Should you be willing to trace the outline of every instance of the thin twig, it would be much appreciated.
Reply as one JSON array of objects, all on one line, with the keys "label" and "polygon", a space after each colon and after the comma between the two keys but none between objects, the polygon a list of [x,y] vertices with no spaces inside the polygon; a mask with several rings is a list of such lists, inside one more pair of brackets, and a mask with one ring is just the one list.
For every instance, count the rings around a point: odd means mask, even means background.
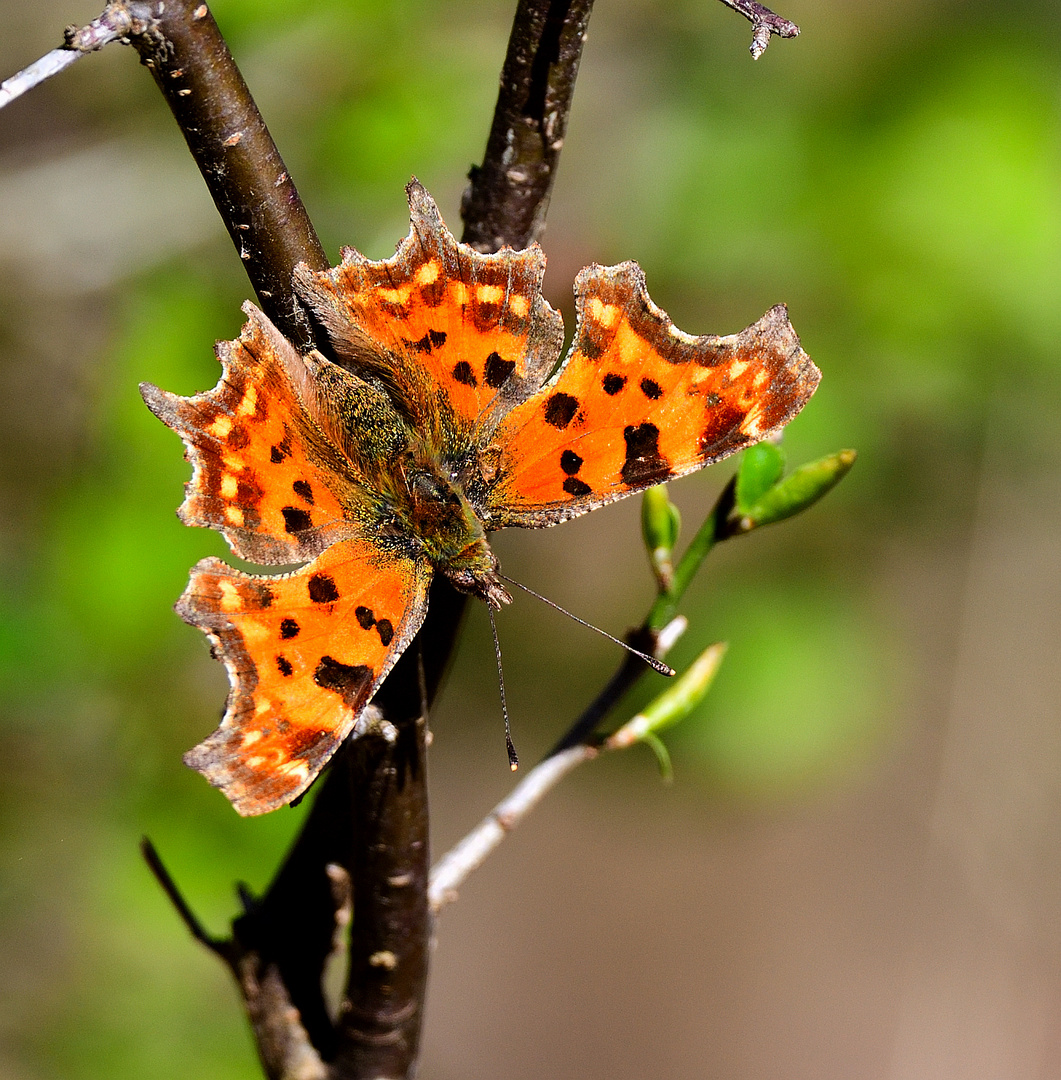
[{"label": "thin twig", "polygon": [[0,109],[23,94],[71,65],[84,54],[64,48],[60,48],[51,51],[15,75],[0,83]]},{"label": "thin twig", "polygon": [[[707,648],[673,686],[650,705],[600,742],[575,745],[546,758],[528,773],[508,796],[432,868],[428,895],[432,910],[437,914],[445,905],[456,899],[459,887],[483,862],[561,779],[581,764],[594,759],[603,751],[626,749],[641,741],[653,743],[658,753],[662,752],[657,731],[688,715],[711,685],[726,650],[725,644],[717,643]],[[668,628],[667,637],[673,637],[675,633]]]},{"label": "thin twig", "polygon": [[0,109],[52,76],[67,68],[88,52],[95,51],[112,42],[123,39],[133,28],[134,21],[130,14],[119,4],[110,4],[98,18],[81,28],[71,27],[65,31],[65,45],[51,51],[24,69],[0,84]]},{"label": "thin twig", "polygon": [[772,34],[786,39],[798,36],[800,29],[795,23],[777,15],[768,8],[754,0],[720,0],[725,4],[748,19],[753,24],[753,38],[750,49],[753,59],[757,59],[765,52]]},{"label": "thin twig", "polygon": [[472,872],[480,866],[505,837],[541,800],[560,780],[579,765],[596,757],[600,750],[588,745],[580,744],[549,757],[526,773],[510,794],[432,868],[428,896],[432,911],[436,913],[448,903],[456,899],[459,886]]},{"label": "thin twig", "polygon": [[140,844],[141,854],[153,874],[193,938],[231,966],[233,962],[231,942],[214,937],[208,933],[185,899],[165,866],[152,842],[146,837],[142,837]]}]

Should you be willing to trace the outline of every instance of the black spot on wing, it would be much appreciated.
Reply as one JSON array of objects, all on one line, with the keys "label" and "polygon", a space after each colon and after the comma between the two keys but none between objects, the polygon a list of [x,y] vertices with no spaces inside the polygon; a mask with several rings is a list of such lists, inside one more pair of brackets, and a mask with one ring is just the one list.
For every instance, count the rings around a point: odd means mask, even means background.
[{"label": "black spot on wing", "polygon": [[569,476],[573,476],[577,474],[583,463],[583,459],[576,453],[569,449],[565,449],[561,455],[560,462],[562,471]]},{"label": "black spot on wing", "polygon": [[286,678],[291,676],[293,672],[293,667],[290,661],[281,654],[279,654],[275,657],[277,668],[282,676]]},{"label": "black spot on wing", "polygon": [[323,656],[314,673],[314,681],[319,687],[338,693],[349,707],[354,707],[361,695],[371,684],[373,674],[372,669],[365,665],[347,665],[329,656]]},{"label": "black spot on wing", "polygon": [[314,505],[314,497],[311,485],[305,480],[300,479],[293,482],[292,487],[294,492],[301,498],[310,505]]},{"label": "black spot on wing", "polygon": [[339,599],[339,594],[333,579],[328,575],[321,573],[316,573],[310,577],[308,584],[308,593],[312,602],[320,604],[333,603]]},{"label": "black spot on wing", "polygon": [[579,497],[591,494],[592,488],[587,484],[574,476],[566,477],[562,486],[564,491],[573,496]]},{"label": "black spot on wing", "polygon": [[602,381],[602,386],[606,394],[613,396],[619,393],[624,387],[627,381],[627,377],[616,373],[608,373]]},{"label": "black spot on wing", "polygon": [[372,609],[365,606],[358,606],[355,610],[355,616],[362,629],[369,630],[375,623],[375,618]]},{"label": "black spot on wing", "polygon": [[306,511],[300,508],[285,506],[281,511],[285,524],[285,531],[289,534],[295,534],[306,531],[312,527],[311,515]]},{"label": "black spot on wing", "polygon": [[622,480],[629,486],[644,486],[659,482],[667,478],[671,473],[669,463],[659,453],[659,430],[657,426],[648,422],[635,426],[627,426],[624,430],[624,439],[626,443],[626,456],[621,471]]},{"label": "black spot on wing", "polygon": [[439,348],[444,344],[447,339],[447,335],[445,332],[436,330],[429,330],[428,333],[430,344],[433,348]]},{"label": "black spot on wing", "polygon": [[566,428],[574,417],[579,407],[578,399],[566,393],[559,392],[551,395],[546,401],[544,418],[549,425],[561,430]]},{"label": "black spot on wing", "polygon": [[394,635],[393,625],[389,619],[384,618],[379,620],[376,624],[376,628],[380,638],[381,644],[385,647],[389,645]]},{"label": "black spot on wing", "polygon": [[461,360],[455,365],[452,372],[453,378],[460,384],[472,387],[477,386],[477,379],[470,364],[466,361]]},{"label": "black spot on wing", "polygon": [[501,387],[515,369],[516,365],[514,361],[502,359],[496,351],[490,353],[485,362],[485,381],[490,388],[497,389]]},{"label": "black spot on wing", "polygon": [[299,624],[292,618],[289,617],[282,620],[280,630],[281,639],[288,640],[298,636],[300,629]]},{"label": "black spot on wing", "polygon": [[657,382],[646,377],[640,381],[639,387],[644,396],[650,400],[657,400],[661,397],[663,393],[662,389]]}]

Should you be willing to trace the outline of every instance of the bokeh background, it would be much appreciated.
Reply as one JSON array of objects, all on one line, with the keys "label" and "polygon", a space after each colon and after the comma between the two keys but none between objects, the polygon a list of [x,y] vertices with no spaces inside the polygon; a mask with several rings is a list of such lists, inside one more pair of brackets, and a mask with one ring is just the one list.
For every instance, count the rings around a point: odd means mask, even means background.
[{"label": "bokeh background", "polygon": [[[735,332],[782,299],[825,381],[784,441],[792,465],[850,445],[861,457],[846,482],[806,515],[716,550],[684,605],[692,627],[674,657],[682,663],[713,639],[731,644],[716,687],[698,715],[669,735],[676,780],[664,786],[644,749],[597,762],[569,780],[466,886],[439,926],[421,1074],[434,1080],[701,1078],[1024,1080],[1061,1076],[1061,375],[1061,11],[1054,5],[926,0],[787,0],[782,9],[804,32],[751,62],[746,22],[710,0],[610,0],[595,11],[546,236],[548,298],[571,318],[571,280],[584,263],[638,259],[655,300],[688,332]],[[174,518],[187,472],[178,441],[141,406],[140,379],[189,394],[216,382],[213,340],[237,334],[247,282],[170,117],[131,51],[111,46],[0,113],[0,1078],[253,1078],[260,1073],[235,991],[218,962],[191,943],[136,852],[149,833],[204,921],[219,934],[235,910],[233,881],[264,888],[305,808],[244,822],[179,759],[215,725],[226,685],[201,636],[171,613],[191,563],[223,545]],[[384,258],[408,228],[402,186],[415,172],[435,195],[455,232],[465,172],[482,156],[513,4],[478,0],[216,0],[213,6],[333,258],[342,242]],[[500,535],[496,545],[506,571],[613,632],[639,622],[653,593],[633,499],[552,531]],[[435,851],[446,849],[509,788],[492,652],[484,614],[474,610],[434,726],[431,764]],[[526,761],[545,751],[619,659],[609,644],[521,596],[499,619],[516,740]],[[0,0],[0,72],[10,74],[53,46],[63,26],[98,14],[82,0]],[[732,470],[729,462],[671,486],[691,532]]]}]

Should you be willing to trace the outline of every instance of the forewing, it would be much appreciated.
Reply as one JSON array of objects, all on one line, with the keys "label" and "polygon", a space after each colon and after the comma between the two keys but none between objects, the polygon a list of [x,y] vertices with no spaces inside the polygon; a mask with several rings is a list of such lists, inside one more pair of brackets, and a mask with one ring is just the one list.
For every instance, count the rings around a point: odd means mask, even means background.
[{"label": "forewing", "polygon": [[[483,254],[452,238],[432,198],[415,180],[408,187],[412,229],[390,260],[374,261],[347,247],[340,266],[318,273],[302,265],[296,273],[296,287],[326,326],[338,356],[356,372],[366,365],[386,379],[412,384],[421,424],[431,423],[444,401],[464,432],[491,426],[498,415],[537,390],[558,360],[563,336],[560,315],[540,296],[546,258],[536,243],[525,250]],[[398,385],[398,395],[409,387]]]},{"label": "forewing", "polygon": [[590,266],[576,280],[577,325],[573,345],[562,369],[548,386],[506,416],[481,456],[493,484],[485,498],[490,527],[549,525],[714,462],[776,432],[802,408],[818,384],[821,374],[801,348],[784,306],[777,306],[740,334],[723,337],[684,335],[649,298],[641,269],[633,262],[611,267]]},{"label": "forewing", "polygon": [[424,620],[431,569],[425,562],[387,555],[370,542],[354,539],[336,544],[298,572],[282,577],[249,576],[211,557],[194,567],[189,585],[176,606],[181,618],[204,631],[228,670],[231,686],[223,720],[216,731],[185,755],[185,761],[226,794],[241,815],[256,815],[286,804],[305,790],[349,733],[366,727],[365,706]]},{"label": "forewing", "polygon": [[310,418],[291,379],[305,371],[305,362],[259,309],[248,303],[243,308],[250,317],[237,341],[219,343],[216,350],[223,367],[221,379],[213,390],[185,398],[143,383],[140,390],[148,407],[183,439],[194,472],[178,515],[185,524],[215,528],[223,534],[236,556],[261,564],[272,565],[306,561],[352,531],[343,518],[344,479],[351,475],[351,464]]}]

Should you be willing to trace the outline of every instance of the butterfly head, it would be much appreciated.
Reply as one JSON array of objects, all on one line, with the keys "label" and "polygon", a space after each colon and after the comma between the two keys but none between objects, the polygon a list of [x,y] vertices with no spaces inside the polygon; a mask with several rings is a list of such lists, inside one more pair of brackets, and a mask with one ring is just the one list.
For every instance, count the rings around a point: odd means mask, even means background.
[{"label": "butterfly head", "polygon": [[498,610],[504,605],[511,603],[512,597],[502,582],[497,560],[484,537],[480,538],[468,546],[453,559],[439,566],[440,570],[458,590],[478,596],[493,610]]}]

